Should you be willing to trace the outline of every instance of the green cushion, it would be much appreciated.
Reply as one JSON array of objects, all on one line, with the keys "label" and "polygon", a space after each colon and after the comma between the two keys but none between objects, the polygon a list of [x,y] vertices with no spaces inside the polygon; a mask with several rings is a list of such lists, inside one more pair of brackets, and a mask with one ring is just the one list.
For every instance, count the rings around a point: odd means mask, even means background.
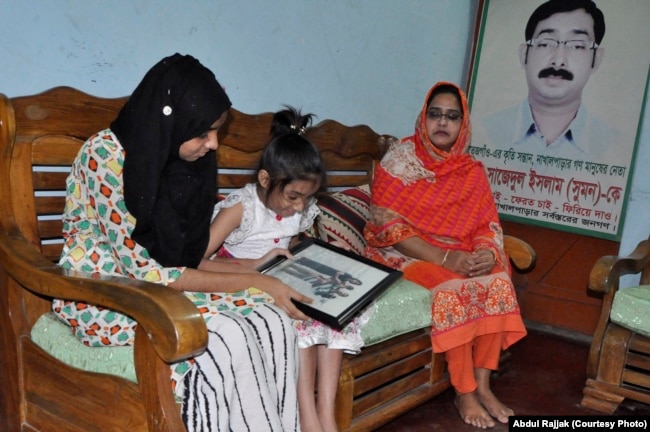
[{"label": "green cushion", "polygon": [[53,313],[49,312],[41,316],[32,328],[31,335],[33,341],[51,355],[66,364],[86,371],[111,374],[137,383],[134,363],[133,346],[126,346],[88,347],[73,335],[71,328],[56,317]]},{"label": "green cushion", "polygon": [[624,288],[617,291],[614,297],[610,318],[613,322],[650,338],[650,285],[643,285],[643,286]]},{"label": "green cushion", "polygon": [[407,280],[401,279],[378,297],[375,301],[375,310],[369,321],[362,329],[362,338],[367,346],[378,343],[399,335],[415,330],[431,326],[431,311],[432,297],[430,291],[423,287]]}]

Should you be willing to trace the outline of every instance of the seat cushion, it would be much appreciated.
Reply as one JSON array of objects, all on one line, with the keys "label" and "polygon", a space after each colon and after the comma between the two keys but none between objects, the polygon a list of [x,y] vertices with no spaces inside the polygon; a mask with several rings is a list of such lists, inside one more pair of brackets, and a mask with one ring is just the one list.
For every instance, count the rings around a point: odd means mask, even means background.
[{"label": "seat cushion", "polygon": [[[46,351],[66,364],[88,371],[107,373],[119,376],[135,382],[136,378],[133,360],[133,347],[87,347],[72,334],[70,327],[58,320],[52,312],[40,317],[32,330],[32,339]],[[427,327],[431,325],[431,294],[427,289],[409,281],[402,279],[382,293],[374,302],[374,312],[369,321],[362,329],[362,337],[367,347],[405,333]],[[363,185],[327,195],[318,199],[321,212],[316,221],[319,235],[322,240],[329,242],[338,240],[348,244],[355,253],[363,254],[366,245],[363,235],[364,226],[369,216],[370,198],[370,185]]]},{"label": "seat cushion", "polygon": [[67,365],[76,367],[86,371],[111,374],[137,383],[134,363],[133,346],[122,346],[90,347],[83,344],[72,332],[71,328],[56,317],[52,311],[41,316],[32,328],[31,335],[33,341],[51,355]]},{"label": "seat cushion", "polygon": [[[51,355],[66,364],[86,371],[112,374],[137,383],[132,346],[109,347],[88,347],[74,336],[69,326],[59,320],[53,313],[49,312],[41,316],[32,328],[31,336],[34,342]],[[402,278],[378,297],[374,303],[374,311],[369,321],[362,329],[362,337],[367,347],[405,333],[430,326],[431,322],[431,294],[427,289]]]},{"label": "seat cushion", "polygon": [[610,315],[610,319],[615,323],[645,336],[650,337],[650,285],[625,288],[621,289],[615,293]]},{"label": "seat cushion", "polygon": [[362,329],[361,335],[367,347],[405,333],[430,326],[431,322],[431,307],[432,297],[430,291],[419,285],[402,278],[378,297],[374,303],[375,310],[369,321]]}]

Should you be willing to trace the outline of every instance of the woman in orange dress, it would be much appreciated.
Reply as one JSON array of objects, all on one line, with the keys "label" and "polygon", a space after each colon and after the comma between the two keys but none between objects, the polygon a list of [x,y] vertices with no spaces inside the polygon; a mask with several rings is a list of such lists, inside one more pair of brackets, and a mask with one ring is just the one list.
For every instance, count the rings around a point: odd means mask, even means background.
[{"label": "woman in orange dress", "polygon": [[526,332],[517,303],[508,260],[503,249],[503,235],[488,179],[483,165],[467,153],[471,139],[471,128],[467,100],[461,89],[453,83],[439,82],[428,93],[417,121],[414,134],[392,145],[378,166],[373,180],[371,218],[364,231],[368,244],[366,255],[374,260],[403,271],[405,278],[429,288],[433,293],[431,338],[434,352],[445,352],[451,382],[456,392],[456,405],[463,420],[479,428],[493,427],[496,420],[506,424],[513,411],[498,400],[490,388],[490,373],[498,368],[500,352],[525,336]]}]

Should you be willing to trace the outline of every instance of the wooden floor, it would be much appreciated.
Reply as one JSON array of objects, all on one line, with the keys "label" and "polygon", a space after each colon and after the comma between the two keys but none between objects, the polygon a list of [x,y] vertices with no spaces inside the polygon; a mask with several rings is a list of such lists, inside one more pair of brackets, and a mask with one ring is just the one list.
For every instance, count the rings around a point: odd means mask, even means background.
[{"label": "wooden floor", "polygon": [[[506,371],[492,380],[492,387],[496,395],[517,414],[524,415],[601,415],[601,413],[581,408],[579,404],[582,396],[582,390],[585,380],[585,369],[589,343],[582,338],[560,336],[543,331],[529,329],[529,335],[510,349],[512,355]],[[448,431],[459,432],[480,430],[466,424],[461,420],[453,403],[454,394],[451,389],[430,401],[377,430],[381,432],[395,432]],[[650,415],[650,406],[625,400],[614,415]],[[490,431],[508,431],[508,425],[499,424]]]}]

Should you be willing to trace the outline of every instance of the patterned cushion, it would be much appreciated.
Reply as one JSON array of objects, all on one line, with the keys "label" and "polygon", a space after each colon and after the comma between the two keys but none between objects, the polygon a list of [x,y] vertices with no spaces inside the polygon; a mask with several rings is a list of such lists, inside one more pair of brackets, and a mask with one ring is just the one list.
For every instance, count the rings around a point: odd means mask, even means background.
[{"label": "patterned cushion", "polygon": [[369,216],[370,198],[370,185],[364,185],[333,193],[319,198],[318,203],[321,213],[316,220],[317,229],[321,239],[328,242],[341,241],[349,245],[352,250],[358,254],[363,254],[366,244],[363,235],[363,230]]},{"label": "patterned cushion", "polygon": [[647,313],[650,309],[650,285],[643,285],[641,286],[625,288],[621,289],[615,293],[610,315],[610,319],[615,323],[645,336],[650,337],[650,314]]}]

